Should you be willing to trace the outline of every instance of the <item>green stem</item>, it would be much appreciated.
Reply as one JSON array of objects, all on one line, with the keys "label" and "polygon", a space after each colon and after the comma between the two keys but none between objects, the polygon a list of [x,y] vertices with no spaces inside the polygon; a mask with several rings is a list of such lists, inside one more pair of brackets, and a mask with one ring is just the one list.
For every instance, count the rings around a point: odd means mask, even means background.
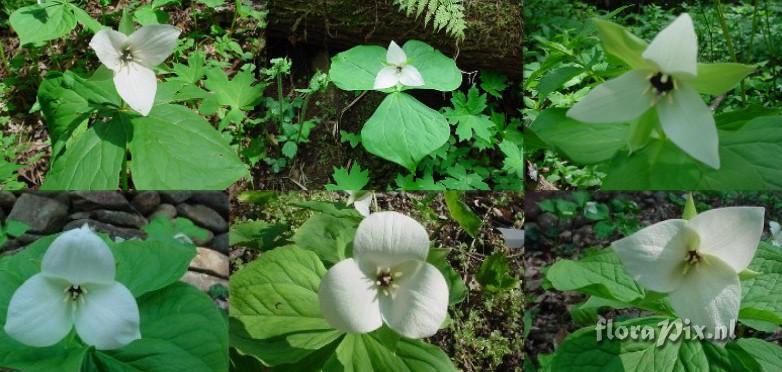
[{"label": "green stem", "polygon": [[235,8],[230,28],[230,34],[233,34],[235,30],[235,26],[237,21],[239,12],[239,8],[241,5],[241,0],[235,0],[234,4]]},{"label": "green stem", "polygon": [[[303,101],[302,109],[300,113],[299,122],[300,127],[297,136],[296,141],[297,149],[300,142],[303,131],[303,127],[306,119],[306,114],[309,102],[312,95],[308,93],[305,97]],[[298,154],[298,150],[297,152],[296,154]],[[295,154],[294,157],[295,159]]]},{"label": "green stem", "polygon": [[129,191],[128,173],[127,164],[127,160],[128,154],[127,149],[124,155],[121,168],[120,179],[121,189],[124,191]]},{"label": "green stem", "polygon": [[282,73],[278,72],[277,77],[277,82],[279,105],[279,124],[281,127],[284,121],[284,115],[283,111],[284,107],[283,96],[283,86]]},{"label": "green stem", "polygon": [[[720,23],[723,34],[726,40],[727,47],[732,58],[735,63],[739,63],[733,44],[732,38],[731,38],[720,0],[714,0],[717,13]],[[740,83],[740,87],[744,104],[747,100],[743,80]]]}]

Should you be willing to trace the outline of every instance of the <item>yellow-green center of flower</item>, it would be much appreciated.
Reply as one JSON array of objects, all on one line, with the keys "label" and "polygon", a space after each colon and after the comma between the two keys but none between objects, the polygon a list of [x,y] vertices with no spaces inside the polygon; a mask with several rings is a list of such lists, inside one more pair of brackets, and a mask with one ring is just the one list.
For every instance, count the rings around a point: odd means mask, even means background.
[{"label": "yellow-green center of flower", "polygon": [[132,51],[128,48],[124,48],[120,57],[120,61],[123,63],[128,63],[134,61],[134,57]]},{"label": "yellow-green center of flower", "polygon": [[394,281],[403,275],[401,271],[392,272],[391,268],[382,268],[378,267],[377,271],[375,284],[385,296],[393,295],[392,291],[399,287]]},{"label": "yellow-green center of flower", "polygon": [[703,258],[697,251],[693,250],[692,250],[688,252],[686,260],[689,265],[694,265],[700,263],[703,259]]}]

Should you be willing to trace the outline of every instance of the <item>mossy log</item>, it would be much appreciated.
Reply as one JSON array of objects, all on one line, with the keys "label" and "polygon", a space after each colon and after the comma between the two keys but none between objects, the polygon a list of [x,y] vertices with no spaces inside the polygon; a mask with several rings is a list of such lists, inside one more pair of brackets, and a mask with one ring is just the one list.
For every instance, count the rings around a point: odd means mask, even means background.
[{"label": "mossy log", "polygon": [[460,68],[464,71],[490,69],[520,80],[522,76],[522,21],[520,0],[464,0],[466,28],[464,40],[459,42],[444,31],[435,31],[431,24],[425,26],[423,17],[416,19],[415,15],[408,16],[395,5],[393,0],[270,0],[267,33],[269,37],[284,38],[293,43],[304,43],[339,50],[366,43],[386,44],[393,39],[400,43],[410,39],[417,39],[427,42],[448,55],[455,57]]}]

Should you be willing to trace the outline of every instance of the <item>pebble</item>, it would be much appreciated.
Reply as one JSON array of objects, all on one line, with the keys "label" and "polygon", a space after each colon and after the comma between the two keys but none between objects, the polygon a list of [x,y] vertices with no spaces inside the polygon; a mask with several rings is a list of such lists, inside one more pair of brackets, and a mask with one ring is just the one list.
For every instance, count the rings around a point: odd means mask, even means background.
[{"label": "pebble", "polygon": [[158,206],[158,207],[152,215],[151,214],[149,220],[153,220],[158,217],[162,216],[171,219],[177,218],[177,209],[173,205],[164,203]]},{"label": "pebble", "polygon": [[176,207],[178,215],[189,219],[199,226],[210,230],[216,233],[228,232],[228,224],[224,218],[220,214],[205,206],[200,204],[190,205],[192,204],[181,204]]},{"label": "pebble", "polygon": [[32,193],[25,193],[20,196],[8,215],[7,219],[24,223],[30,226],[29,233],[50,234],[60,231],[67,220],[68,212],[68,206],[59,200]]},{"label": "pebble", "polygon": [[173,204],[179,204],[184,202],[188,200],[192,195],[192,191],[161,191],[160,196],[164,201]]},{"label": "pebble", "polygon": [[0,191],[0,208],[7,210],[10,210],[13,206],[17,199],[15,195],[13,193],[6,191]]},{"label": "pebble", "polygon": [[104,210],[98,210],[92,213],[92,218],[93,218],[99,221],[114,225],[127,227],[138,228],[145,226],[148,222],[145,218],[137,214],[122,211]]},{"label": "pebble", "polygon": [[220,278],[210,275],[203,273],[189,271],[184,274],[181,280],[192,285],[205,292],[208,292],[210,288],[214,285],[220,285],[228,287],[228,280]]},{"label": "pebble", "polygon": [[211,243],[211,247],[216,250],[224,254],[230,254],[229,233],[223,233],[215,236]]},{"label": "pebble", "polygon": [[134,238],[143,239],[147,236],[145,232],[135,229],[118,227],[110,224],[90,219],[73,220],[64,226],[63,231],[69,230],[82,227],[86,222],[94,231],[101,232],[108,234],[112,238],[132,239]]},{"label": "pebble", "polygon": [[132,210],[131,206],[125,197],[120,192],[106,191],[79,191],[71,193],[71,201],[75,210],[78,211],[89,211],[97,209],[104,209],[130,211]]},{"label": "pebble", "polygon": [[131,204],[136,210],[144,215],[148,215],[157,209],[161,202],[161,199],[159,193],[154,191],[143,191],[135,195],[131,201]]},{"label": "pebble", "polygon": [[230,265],[228,256],[214,250],[202,247],[198,247],[196,257],[191,261],[190,268],[192,270],[206,273],[224,278],[228,278],[229,274],[229,267]]},{"label": "pebble", "polygon": [[229,216],[229,209],[230,203],[228,194],[224,192],[201,191],[197,192],[194,192],[189,200],[194,204],[202,204],[219,213],[224,217]]}]

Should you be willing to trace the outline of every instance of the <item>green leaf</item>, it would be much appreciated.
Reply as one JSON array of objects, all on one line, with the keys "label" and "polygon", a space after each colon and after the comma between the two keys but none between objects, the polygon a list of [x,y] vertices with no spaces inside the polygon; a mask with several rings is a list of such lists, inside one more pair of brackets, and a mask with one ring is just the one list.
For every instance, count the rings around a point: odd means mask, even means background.
[{"label": "green leaf", "polygon": [[598,19],[592,19],[597,27],[599,36],[606,53],[620,59],[634,69],[648,67],[648,63],[643,59],[642,55],[647,46],[647,43],[630,32],[624,27],[609,21]]},{"label": "green leaf", "polygon": [[142,339],[120,349],[111,351],[93,351],[99,365],[115,367],[109,370],[172,371],[227,372],[229,368],[228,363],[228,327],[225,318],[211,299],[204,293],[185,283],[175,283],[160,290],[149,293],[139,299]]},{"label": "green leaf", "polygon": [[468,290],[459,273],[452,267],[447,259],[447,256],[451,249],[439,248],[431,248],[428,253],[427,262],[436,267],[444,276],[448,285],[449,291],[449,304],[451,305],[456,304],[464,300],[467,296]]},{"label": "green leaf", "polygon": [[424,105],[410,95],[403,93],[392,93],[387,96],[365,124],[361,132],[363,145],[368,152],[401,165],[408,169],[413,170],[421,160],[447,142],[450,135],[450,127],[442,114]]},{"label": "green leaf", "polygon": [[558,90],[566,83],[583,72],[585,71],[582,67],[567,66],[552,71],[546,74],[541,80],[538,86],[538,98],[546,98],[550,93]]},{"label": "green leaf", "polygon": [[419,372],[456,372],[457,370],[447,354],[438,347],[424,342],[420,340],[413,340],[402,338],[397,344],[396,354],[400,358],[410,371]]},{"label": "green leaf", "polygon": [[163,216],[159,216],[150,221],[148,225],[144,226],[143,230],[147,233],[147,240],[153,240],[167,242],[181,242],[177,236],[182,234],[193,240],[205,240],[208,236],[207,230],[200,228],[187,218],[179,217],[173,219]]},{"label": "green leaf", "polygon": [[73,4],[68,4],[75,17],[77,22],[93,33],[96,33],[102,29],[103,25],[99,22],[92,18],[89,14],[79,7]]},{"label": "green leaf", "polygon": [[761,242],[750,265],[750,269],[761,273],[753,278],[741,281],[742,293],[742,302],[739,316],[741,320],[759,320],[773,323],[777,325],[782,325],[782,249],[765,242]]},{"label": "green leaf", "polygon": [[445,200],[450,215],[471,237],[475,238],[482,224],[481,218],[475,214],[463,200],[463,193],[456,191],[445,191]]},{"label": "green leaf", "polygon": [[133,160],[130,165],[136,189],[157,190],[167,189],[180,190],[223,190],[248,173],[246,167],[226,141],[211,125],[198,115],[183,106],[169,105],[158,105],[147,117],[135,116],[130,119],[133,125],[133,134],[129,147]]},{"label": "green leaf", "polygon": [[508,86],[507,82],[507,78],[505,75],[492,71],[481,71],[480,76],[481,82],[480,87],[489,94],[497,98],[502,98],[502,93]]},{"label": "green leaf", "polygon": [[627,303],[632,303],[646,297],[646,292],[625,271],[621,262],[614,252],[610,250],[606,250],[589,256],[577,261],[561,259],[553,264],[546,273],[546,279],[557,289],[561,291],[576,291],[608,299],[613,299]]},{"label": "green leaf", "polygon": [[540,113],[529,128],[539,138],[554,149],[561,152],[571,160],[581,164],[590,164],[602,162],[610,159],[621,149],[626,146],[629,134],[629,126],[625,124],[587,124],[572,119],[566,116],[566,109],[555,108],[546,110]]},{"label": "green leaf", "polygon": [[118,187],[122,164],[126,154],[126,143],[128,136],[129,126],[124,116],[118,116],[107,123],[98,123],[77,137],[61,156],[55,158],[50,170],[41,188],[45,190],[113,190]]},{"label": "green leaf", "polygon": [[363,170],[358,162],[354,162],[351,166],[349,170],[342,167],[338,168],[334,168],[334,172],[332,176],[336,183],[337,184],[328,184],[324,187],[330,191],[346,190],[347,191],[357,191],[364,190],[365,186],[369,183],[369,170]]},{"label": "green leaf", "polygon": [[509,173],[517,176],[521,179],[524,173],[524,161],[521,147],[520,147],[511,141],[506,139],[501,142],[498,146],[501,151],[505,156],[502,169]]},{"label": "green leaf", "polygon": [[230,318],[230,330],[231,346],[237,349],[241,354],[249,356],[265,365],[272,366],[280,366],[279,371],[305,371],[316,370],[325,363],[341,340],[344,333],[333,329],[329,330],[315,330],[297,333],[290,333],[285,335],[262,339],[255,339],[247,333],[243,324],[234,318]]},{"label": "green leaf", "polygon": [[425,85],[418,87],[405,87],[402,89],[432,89],[446,92],[458,89],[462,82],[462,75],[454,60],[444,55],[426,43],[416,40],[409,40],[404,44],[403,49],[407,55],[409,63],[416,67],[424,79]]},{"label": "green leaf", "polygon": [[4,234],[11,237],[16,238],[21,236],[28,231],[31,227],[24,223],[18,221],[6,219],[5,225],[3,229]]},{"label": "green leaf", "polygon": [[444,115],[451,124],[458,124],[456,131],[459,141],[463,141],[472,139],[474,135],[487,142],[490,142],[492,135],[491,128],[495,127],[495,123],[487,116],[481,114],[486,107],[487,98],[485,94],[480,94],[476,86],[473,85],[469,90],[466,96],[461,92],[455,92],[451,99],[454,109],[448,108],[445,110]]},{"label": "green leaf", "polygon": [[519,284],[519,280],[511,274],[511,270],[506,255],[501,252],[496,252],[486,258],[481,265],[476,277],[477,281],[483,286],[486,291],[495,293],[511,289],[518,288]]},{"label": "green leaf", "polygon": [[352,243],[357,227],[358,223],[351,219],[335,217],[328,214],[314,214],[308,220],[297,229],[292,238],[293,242],[299,247],[316,253],[320,259],[328,263],[334,264],[348,257],[352,247]]},{"label": "green leaf", "polygon": [[128,240],[118,243],[110,243],[117,264],[116,281],[123,283],[133,294],[135,298],[150,292],[158,290],[178,281],[186,272],[191,260],[196,256],[196,250],[192,245],[182,244],[174,240],[164,241],[149,240],[145,241],[137,240]]},{"label": "green leaf", "polygon": [[[177,80],[189,83],[190,84],[197,84],[206,74],[205,66],[206,62],[205,53],[202,51],[197,51],[188,55],[187,60],[187,65],[176,63],[172,64],[172,70],[177,76],[171,80]],[[236,77],[232,83],[224,83],[227,81],[227,77],[218,77],[211,82],[222,88],[223,84],[236,84],[237,80]],[[222,84],[215,83],[216,82],[222,82]]]},{"label": "green leaf", "polygon": [[286,224],[276,224],[258,220],[251,220],[231,224],[231,228],[229,238],[231,246],[241,245],[263,251],[265,251],[287,244],[284,234],[289,231],[290,227]]},{"label": "green leaf", "polygon": [[651,190],[737,190],[776,190],[782,188],[782,169],[776,159],[777,154],[782,153],[782,117],[758,117],[735,130],[719,130],[721,166],[719,170],[715,170],[691,158],[669,141],[652,140],[645,148],[629,156],[623,153],[618,153],[612,162],[603,186],[605,190]]},{"label": "green leaf", "polygon": [[318,290],[321,278],[327,271],[315,253],[296,247],[281,247],[265,253],[242,269],[232,274],[230,285],[229,314],[242,323],[249,337],[257,339],[266,339],[291,333],[307,333],[333,329],[321,315],[318,297]]},{"label": "green leaf", "polygon": [[13,12],[9,17],[9,21],[15,32],[19,35],[20,43],[22,46],[56,39],[65,35],[75,28],[76,24],[76,17],[72,11],[72,5],[62,2],[48,2],[44,4],[36,4],[20,8]]},{"label": "green leaf", "polygon": [[758,368],[752,370],[766,372],[770,372],[782,370],[782,347],[776,344],[764,340],[753,338],[743,338],[736,341],[734,344],[750,355],[757,364]]},{"label": "green leaf", "polygon": [[250,110],[259,103],[263,96],[264,84],[257,84],[251,70],[243,70],[237,73],[231,81],[221,68],[211,68],[206,71],[207,78],[204,82],[204,86],[215,95],[217,102],[221,105],[228,106],[232,109],[243,110],[245,111]]},{"label": "green leaf", "polygon": [[691,83],[698,92],[711,95],[719,95],[728,91],[737,85],[744,78],[756,70],[756,66],[733,63],[719,63],[711,64],[699,63],[696,78]]}]

